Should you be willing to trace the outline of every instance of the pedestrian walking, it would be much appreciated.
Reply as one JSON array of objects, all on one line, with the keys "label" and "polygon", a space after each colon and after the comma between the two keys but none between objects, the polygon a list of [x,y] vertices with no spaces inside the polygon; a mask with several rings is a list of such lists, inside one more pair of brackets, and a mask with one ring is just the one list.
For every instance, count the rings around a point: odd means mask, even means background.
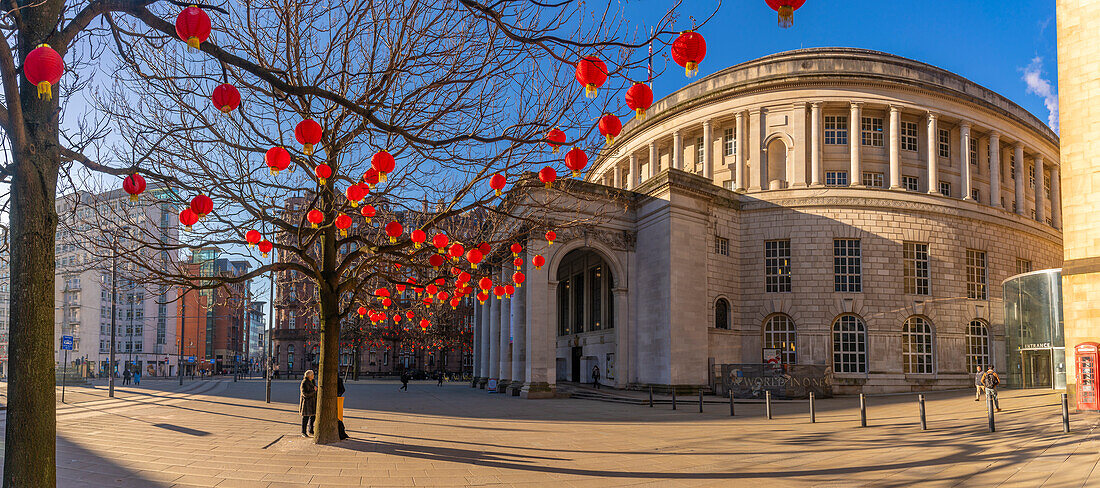
[{"label": "pedestrian walking", "polygon": [[984,388],[987,398],[992,400],[995,408],[997,412],[1000,412],[999,401],[996,388],[999,384],[999,377],[994,370],[993,366],[990,366],[986,372],[981,376],[981,382]]},{"label": "pedestrian walking", "polygon": [[600,377],[600,371],[598,365],[594,365],[592,371],[593,383],[596,389],[599,389],[600,385],[599,381]]},{"label": "pedestrian walking", "polygon": [[300,385],[300,402],[299,411],[302,418],[301,432],[303,437],[308,437],[314,433],[314,423],[316,412],[316,405],[317,387],[314,381],[314,374],[312,370],[307,370]]},{"label": "pedestrian walking", "polygon": [[439,387],[443,386],[444,381],[445,377],[445,372],[441,370],[440,370],[437,377],[438,381],[437,386]]},{"label": "pedestrian walking", "polygon": [[130,384],[131,376],[129,369],[125,369],[123,375],[123,385],[128,385]]},{"label": "pedestrian walking", "polygon": [[408,391],[408,384],[410,380],[410,376],[407,370],[401,374],[400,379],[402,386],[400,390]]},{"label": "pedestrian walking", "polygon": [[983,391],[984,387],[982,383],[983,372],[981,367],[977,365],[974,375],[974,382],[976,393],[975,402],[980,401]]},{"label": "pedestrian walking", "polygon": [[338,376],[337,379],[337,395],[340,399],[338,405],[340,409],[338,417],[338,432],[340,441],[350,438],[346,432],[345,425],[343,421],[343,410],[344,402],[343,397],[346,390],[344,384],[342,377]]},{"label": "pedestrian walking", "polygon": [[140,385],[141,375],[141,374],[140,370],[135,370],[133,374],[133,378],[135,386],[136,385]]}]

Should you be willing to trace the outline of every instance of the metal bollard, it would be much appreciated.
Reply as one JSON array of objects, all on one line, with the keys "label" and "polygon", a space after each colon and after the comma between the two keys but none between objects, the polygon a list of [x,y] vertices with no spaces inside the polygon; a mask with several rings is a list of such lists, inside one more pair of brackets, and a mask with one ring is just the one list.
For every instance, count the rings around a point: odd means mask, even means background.
[{"label": "metal bollard", "polygon": [[1068,398],[1067,394],[1063,393],[1061,396],[1062,418],[1063,430],[1064,433],[1069,433],[1070,431],[1069,417]]},{"label": "metal bollard", "polygon": [[765,394],[766,415],[769,420],[772,419],[771,391],[766,389]]},{"label": "metal bollard", "polygon": [[729,393],[730,416],[735,416],[734,397],[732,390]]},{"label": "metal bollard", "polygon": [[919,394],[918,397],[919,409],[921,430],[927,430],[927,428],[925,398],[923,394]]},{"label": "metal bollard", "polygon": [[996,432],[995,424],[994,409],[993,404],[993,400],[991,396],[987,394],[987,410],[988,432]]},{"label": "metal bollard", "polygon": [[651,409],[653,406],[653,389],[651,385],[649,388],[649,403],[648,405]]},{"label": "metal bollard", "polygon": [[698,394],[699,392],[699,413],[703,413],[703,390],[699,388]]},{"label": "metal bollard", "polygon": [[809,405],[810,423],[816,423],[815,404],[815,396],[814,392],[809,392]]},{"label": "metal bollard", "polygon": [[866,408],[865,395],[861,393],[859,397],[860,405],[860,419],[861,427],[866,427],[867,425]]},{"label": "metal bollard", "polygon": [[672,390],[672,409],[675,410],[677,409],[676,394],[675,387],[673,387]]}]

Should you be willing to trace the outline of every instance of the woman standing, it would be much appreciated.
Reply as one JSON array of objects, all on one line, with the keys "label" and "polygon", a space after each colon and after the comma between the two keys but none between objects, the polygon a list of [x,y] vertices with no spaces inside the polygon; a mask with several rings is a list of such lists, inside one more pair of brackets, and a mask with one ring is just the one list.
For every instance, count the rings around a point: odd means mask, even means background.
[{"label": "woman standing", "polygon": [[316,412],[316,403],[317,387],[314,381],[314,372],[311,370],[307,370],[304,375],[300,387],[300,402],[299,411],[302,416],[302,437],[308,437],[314,433],[314,423]]}]

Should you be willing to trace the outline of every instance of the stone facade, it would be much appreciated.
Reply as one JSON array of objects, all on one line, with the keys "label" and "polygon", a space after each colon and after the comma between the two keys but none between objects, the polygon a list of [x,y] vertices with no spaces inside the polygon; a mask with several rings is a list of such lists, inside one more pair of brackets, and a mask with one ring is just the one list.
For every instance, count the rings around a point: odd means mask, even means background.
[{"label": "stone facade", "polygon": [[[513,306],[509,326],[501,327],[499,300],[490,299],[479,323],[485,339],[476,350],[477,377],[510,381],[514,393],[544,397],[560,381],[592,382],[592,366],[600,368],[602,383],[627,388],[695,389],[714,385],[718,364],[762,362],[765,349],[780,349],[786,363],[827,365],[835,392],[880,392],[954,388],[971,385],[967,361],[1005,365],[1001,280],[1025,270],[1059,267],[1062,263],[1057,137],[1032,115],[1002,97],[949,72],[888,54],[852,49],[808,49],[779,54],[735,66],[694,83],[654,104],[644,122],[631,121],[613,146],[603,149],[583,182],[568,182],[566,197],[556,190],[531,189],[532,204],[554,200],[557,207],[542,218],[565,225],[554,244],[529,238],[525,252],[546,257],[542,271],[528,268],[522,337]],[[508,360],[521,345],[525,354],[523,388]],[[775,333],[780,322],[793,331],[780,342]],[[973,322],[986,330],[979,341],[969,330]],[[846,254],[844,272],[838,275],[838,253]],[[841,334],[846,324],[863,329],[855,334]],[[983,357],[968,357],[981,342]],[[593,223],[576,227],[578,217]]]}]

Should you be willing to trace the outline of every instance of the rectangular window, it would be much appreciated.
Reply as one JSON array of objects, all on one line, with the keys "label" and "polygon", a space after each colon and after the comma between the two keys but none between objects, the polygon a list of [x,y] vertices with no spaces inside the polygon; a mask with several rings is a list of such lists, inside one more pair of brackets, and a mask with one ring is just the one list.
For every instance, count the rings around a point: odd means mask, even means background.
[{"label": "rectangular window", "polygon": [[861,124],[861,144],[867,146],[878,147],[882,147],[884,143],[883,122],[883,118],[871,117],[862,117]]},{"label": "rectangular window", "polygon": [[939,185],[939,189],[940,193],[944,196],[951,197],[951,186],[949,182],[940,181]]},{"label": "rectangular window", "polygon": [[724,156],[732,156],[736,155],[736,147],[734,135],[734,129],[728,128],[724,130],[723,142],[724,148]]},{"label": "rectangular window", "polygon": [[785,292],[791,292],[790,247],[790,240],[771,240],[765,242],[765,268],[766,292],[770,293]]},{"label": "rectangular window", "polygon": [[912,176],[902,176],[902,185],[906,190],[911,191],[919,191],[919,178]]},{"label": "rectangular window", "polygon": [[1020,258],[1016,258],[1016,273],[1018,274],[1032,272],[1032,261]]},{"label": "rectangular window", "polygon": [[1033,189],[1036,188],[1036,181],[1034,176],[1035,174],[1035,168],[1033,164],[1029,164],[1028,166],[1029,188]]},{"label": "rectangular window", "polygon": [[572,293],[572,310],[573,319],[572,324],[573,328],[572,333],[578,334],[585,332],[585,305],[584,301],[585,295],[585,276],[582,272],[573,276],[570,285]]},{"label": "rectangular window", "polygon": [[826,174],[826,186],[848,186],[848,175],[846,171],[827,171]]},{"label": "rectangular window", "polygon": [[969,299],[980,300],[987,300],[987,268],[986,253],[983,251],[968,249],[966,253],[967,295]]},{"label": "rectangular window", "polygon": [[825,116],[824,143],[832,145],[846,145],[848,142],[848,133],[847,128],[848,124],[848,120],[847,116]]},{"label": "rectangular window", "polygon": [[969,150],[970,164],[974,166],[978,166],[978,143],[977,138],[972,136],[969,142]]},{"label": "rectangular window", "polygon": [[946,158],[950,158],[950,131],[945,129],[939,129],[938,134],[938,149],[939,157]]},{"label": "rectangular window", "polygon": [[1051,187],[1050,174],[1044,172],[1043,185],[1044,183],[1044,192],[1046,199],[1051,200],[1051,190],[1050,192]]},{"label": "rectangular window", "polygon": [[569,319],[569,285],[568,280],[563,280],[558,283],[558,303],[559,307],[558,314],[558,335],[566,335],[570,334]]},{"label": "rectangular window", "polygon": [[905,294],[926,295],[930,295],[929,284],[929,265],[928,244],[915,242],[903,242],[903,251],[904,289]]},{"label": "rectangular window", "polygon": [[715,236],[715,253],[727,256],[729,255],[729,239],[718,236]]},{"label": "rectangular window", "polygon": [[697,137],[695,146],[696,148],[695,171],[697,173],[701,172],[703,167],[704,149],[703,137]]},{"label": "rectangular window", "polygon": [[971,192],[971,198],[976,202],[980,202],[980,190],[976,188],[973,188]]},{"label": "rectangular window", "polygon": [[834,292],[861,292],[861,256],[860,239],[834,239]]},{"label": "rectangular window", "polygon": [[902,150],[917,152],[917,124],[914,122],[901,122],[900,139],[900,145]]},{"label": "rectangular window", "polygon": [[884,174],[876,172],[863,172],[862,177],[862,185],[869,187],[882,188],[884,187]]},{"label": "rectangular window", "polygon": [[589,270],[589,307],[590,307],[588,324],[588,330],[594,331],[603,329],[602,314],[602,274],[602,266],[595,266]]},{"label": "rectangular window", "polygon": [[1011,179],[1014,180],[1016,179],[1016,162],[1014,154],[1010,156],[1010,171],[1009,171]]},{"label": "rectangular window", "polygon": [[724,181],[723,182],[723,188],[730,191],[734,190],[733,185],[734,187],[734,181],[732,180],[726,180]]}]

